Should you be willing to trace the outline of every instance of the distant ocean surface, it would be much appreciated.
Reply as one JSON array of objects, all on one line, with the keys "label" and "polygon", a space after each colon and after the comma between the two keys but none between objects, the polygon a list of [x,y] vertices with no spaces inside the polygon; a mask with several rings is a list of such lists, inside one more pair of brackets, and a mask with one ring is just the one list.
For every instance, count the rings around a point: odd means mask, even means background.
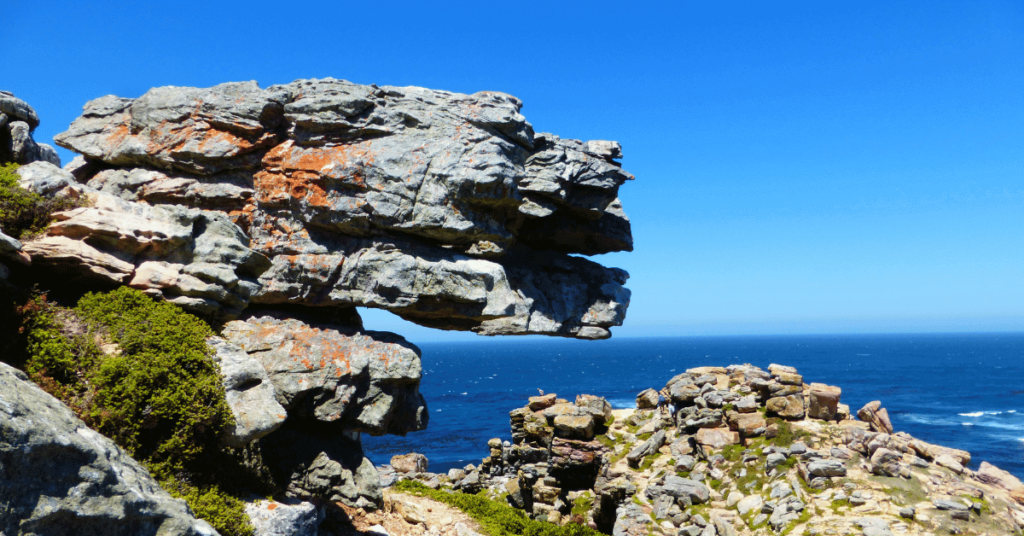
[{"label": "distant ocean surface", "polygon": [[902,335],[652,338],[632,338],[591,341],[490,338],[469,342],[420,344],[424,373],[421,387],[430,411],[429,429],[406,436],[363,437],[366,454],[376,465],[388,463],[392,455],[416,451],[428,456],[431,472],[445,472],[449,468],[479,463],[488,453],[486,442],[493,437],[510,440],[508,413],[539,393],[537,389],[573,400],[577,394],[588,393],[606,397],[615,408],[635,407],[635,394],[648,387],[659,389],[674,375],[693,367],[750,363],[766,370],[771,362],[796,367],[807,383],[819,382],[842,387],[841,402],[849,404],[852,413],[871,400],[881,400],[895,428],[926,441],[970,451],[974,470],[985,460],[1024,479],[1024,334],[918,334]]}]

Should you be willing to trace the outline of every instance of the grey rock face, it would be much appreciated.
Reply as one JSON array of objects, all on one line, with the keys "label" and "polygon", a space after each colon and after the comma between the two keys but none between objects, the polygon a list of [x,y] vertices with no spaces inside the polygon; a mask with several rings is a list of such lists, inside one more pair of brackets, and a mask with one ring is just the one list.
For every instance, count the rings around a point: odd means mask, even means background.
[{"label": "grey rock face", "polygon": [[379,508],[383,500],[378,473],[370,460],[364,457],[358,433],[347,432],[343,433],[322,426],[313,428],[287,422],[282,428],[264,438],[260,442],[263,458],[278,483],[283,483],[287,497],[303,500],[319,500],[340,501],[352,507],[372,509]]},{"label": "grey rock face", "polygon": [[325,516],[323,510],[310,502],[301,502],[295,501],[291,504],[282,503],[270,500],[260,500],[246,505],[245,511],[253,525],[255,532],[255,536],[317,536],[319,527]]},{"label": "grey rock face", "polygon": [[675,498],[689,501],[690,504],[702,504],[706,502],[710,499],[710,490],[703,483],[674,475],[669,475],[664,478],[664,483],[659,486],[649,486],[647,494],[655,496],[665,494]]},{"label": "grey rock face", "polygon": [[25,164],[38,161],[48,162],[60,166],[59,156],[53,148],[45,144],[37,144],[32,137],[32,133],[39,124],[39,119],[34,110],[24,101],[5,91],[0,91],[0,164],[10,162]]},{"label": "grey rock face", "polygon": [[418,389],[422,373],[419,350],[397,335],[324,324],[309,324],[296,319],[280,319],[268,314],[226,323],[222,333],[225,338],[245,351],[266,370],[279,402],[288,412],[289,418],[312,423],[330,423],[342,429],[379,435],[386,433],[404,435],[408,432],[425,429],[429,418],[425,402]]},{"label": "grey rock face", "polygon": [[158,485],[144,468],[108,439],[91,430],[66,407],[30,382],[18,371],[0,362],[0,475],[0,505],[0,532],[7,534],[50,534],[55,535],[100,534],[212,536],[217,534],[209,524],[194,517],[183,500],[174,499]]},{"label": "grey rock face", "polygon": [[650,522],[650,518],[639,505],[630,501],[617,509],[616,516],[612,533],[615,536],[640,536],[649,534],[648,526]]},{"label": "grey rock face", "polygon": [[[537,333],[579,338],[607,338],[610,327],[622,324],[629,301],[625,273],[566,254],[596,254],[633,248],[629,225],[617,196],[619,186],[633,178],[616,163],[622,149],[616,142],[564,140],[549,134],[537,135],[519,112],[520,100],[492,91],[469,95],[423,89],[363,86],[326,78],[261,89],[253,82],[223,84],[209,89],[159,87],[134,100],[108,96],[90,102],[58,143],[86,157],[73,169],[81,191],[122,201],[115,212],[141,213],[137,203],[180,210],[204,209],[205,218],[232,222],[240,240],[228,239],[222,247],[270,260],[241,275],[231,261],[222,266],[244,282],[244,293],[208,280],[215,288],[194,289],[176,284],[179,265],[189,265],[189,251],[201,249],[194,225],[184,242],[163,250],[125,251],[116,243],[97,243],[94,232],[71,238],[136,266],[109,269],[110,283],[150,288],[199,312],[216,308],[230,319],[251,304],[345,308],[360,306],[384,308],[416,323],[442,329],[472,330],[485,335]],[[96,262],[73,263],[72,256],[53,246],[37,250],[33,261],[96,279]],[[145,261],[170,274],[155,285],[135,275]]]},{"label": "grey rock face", "polygon": [[208,339],[207,343],[214,351],[213,358],[218,364],[227,401],[235,420],[235,427],[226,431],[223,443],[230,447],[242,447],[254,440],[265,436],[280,427],[286,419],[286,410],[277,402],[275,390],[266,371],[260,363],[237,346],[217,337]]}]

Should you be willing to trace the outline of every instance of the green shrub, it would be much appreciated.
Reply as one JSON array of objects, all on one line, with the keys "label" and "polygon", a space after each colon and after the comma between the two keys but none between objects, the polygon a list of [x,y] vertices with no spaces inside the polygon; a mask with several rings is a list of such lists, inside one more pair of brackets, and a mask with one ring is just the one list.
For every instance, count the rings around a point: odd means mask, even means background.
[{"label": "green shrub", "polygon": [[99,431],[113,438],[136,456],[172,473],[183,471],[200,457],[209,445],[216,445],[225,426],[233,424],[231,412],[226,403],[220,377],[204,340],[214,333],[206,323],[169,303],[155,300],[136,290],[123,287],[106,294],[88,294],[80,300],[76,311],[85,321],[103,326],[112,340],[121,347],[121,355],[107,356],[94,374],[98,388],[95,406],[91,414]]},{"label": "green shrub", "polygon": [[254,530],[248,517],[245,512],[245,502],[226,493],[216,486],[201,488],[171,478],[161,482],[161,486],[169,492],[174,497],[184,499],[189,505],[195,516],[208,522],[222,535],[252,535]]},{"label": "green shrub", "polygon": [[735,445],[728,445],[724,447],[721,453],[726,460],[730,462],[736,462],[742,460],[743,452],[747,449],[742,445],[737,444]]},{"label": "green shrub", "polygon": [[391,488],[397,491],[426,497],[461,510],[478,522],[485,533],[491,536],[601,536],[601,533],[586,526],[573,523],[561,526],[553,524],[529,519],[525,513],[510,506],[476,495],[430,489],[419,481],[403,480]]},{"label": "green shrub", "polygon": [[[51,305],[41,295],[20,308],[27,358],[25,369],[39,385],[71,407],[90,426],[109,437],[147,467],[156,479],[172,494],[185,499],[198,517],[208,520],[223,536],[237,536],[253,534],[241,501],[227,494],[259,481],[245,472],[245,463],[219,445],[224,428],[233,425],[233,417],[225,399],[219,372],[204,339],[214,333],[203,321],[166,302],[157,301],[134,289],[120,288],[109,293],[84,295],[74,310]],[[99,350],[99,343],[115,342],[121,351],[107,355]]]},{"label": "green shrub", "polygon": [[18,239],[42,232],[49,225],[53,213],[81,206],[81,201],[68,198],[48,198],[32,192],[18,186],[19,176],[14,172],[19,166],[14,163],[0,165],[0,229],[6,234]]}]

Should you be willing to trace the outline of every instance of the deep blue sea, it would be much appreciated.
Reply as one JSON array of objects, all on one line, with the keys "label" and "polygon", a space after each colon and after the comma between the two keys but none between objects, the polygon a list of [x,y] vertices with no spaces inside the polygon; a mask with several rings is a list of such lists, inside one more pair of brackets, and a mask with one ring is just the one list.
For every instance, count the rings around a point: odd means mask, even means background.
[{"label": "deep blue sea", "polygon": [[1024,334],[915,334],[887,335],[631,338],[590,341],[499,338],[468,342],[420,344],[424,373],[421,387],[430,411],[429,429],[406,436],[363,437],[366,454],[376,464],[388,463],[392,455],[416,451],[428,456],[431,471],[441,472],[470,463],[477,464],[487,453],[486,440],[495,437],[510,439],[508,412],[524,405],[540,389],[573,400],[576,394],[587,393],[607,397],[615,408],[633,407],[636,394],[647,387],[660,388],[673,376],[695,366],[750,363],[766,369],[772,363],[795,366],[807,382],[820,382],[842,387],[841,402],[849,404],[853,412],[876,398],[888,409],[894,428],[933,443],[969,450],[975,470],[983,459],[1024,479]]}]

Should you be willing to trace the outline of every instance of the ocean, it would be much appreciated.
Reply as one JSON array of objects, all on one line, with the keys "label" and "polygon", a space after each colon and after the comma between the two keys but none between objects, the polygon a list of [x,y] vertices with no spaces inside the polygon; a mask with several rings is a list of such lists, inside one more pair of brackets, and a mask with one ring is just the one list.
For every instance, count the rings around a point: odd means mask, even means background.
[{"label": "ocean", "polygon": [[674,375],[693,367],[749,363],[766,369],[771,362],[796,367],[807,383],[818,382],[842,387],[841,402],[849,405],[853,414],[869,400],[881,400],[895,428],[925,441],[970,451],[974,470],[985,460],[1024,479],[1024,334],[916,334],[908,335],[773,336],[741,337],[631,338],[592,341],[545,339],[488,338],[469,342],[420,344],[424,373],[421,385],[430,413],[429,429],[406,436],[363,437],[366,454],[376,465],[388,463],[392,455],[413,452],[425,454],[434,473],[478,462],[489,453],[485,442],[492,438],[510,439],[508,414],[540,390],[573,400],[577,394],[587,393],[606,397],[615,408],[635,407],[635,394],[649,387],[659,389]]}]

